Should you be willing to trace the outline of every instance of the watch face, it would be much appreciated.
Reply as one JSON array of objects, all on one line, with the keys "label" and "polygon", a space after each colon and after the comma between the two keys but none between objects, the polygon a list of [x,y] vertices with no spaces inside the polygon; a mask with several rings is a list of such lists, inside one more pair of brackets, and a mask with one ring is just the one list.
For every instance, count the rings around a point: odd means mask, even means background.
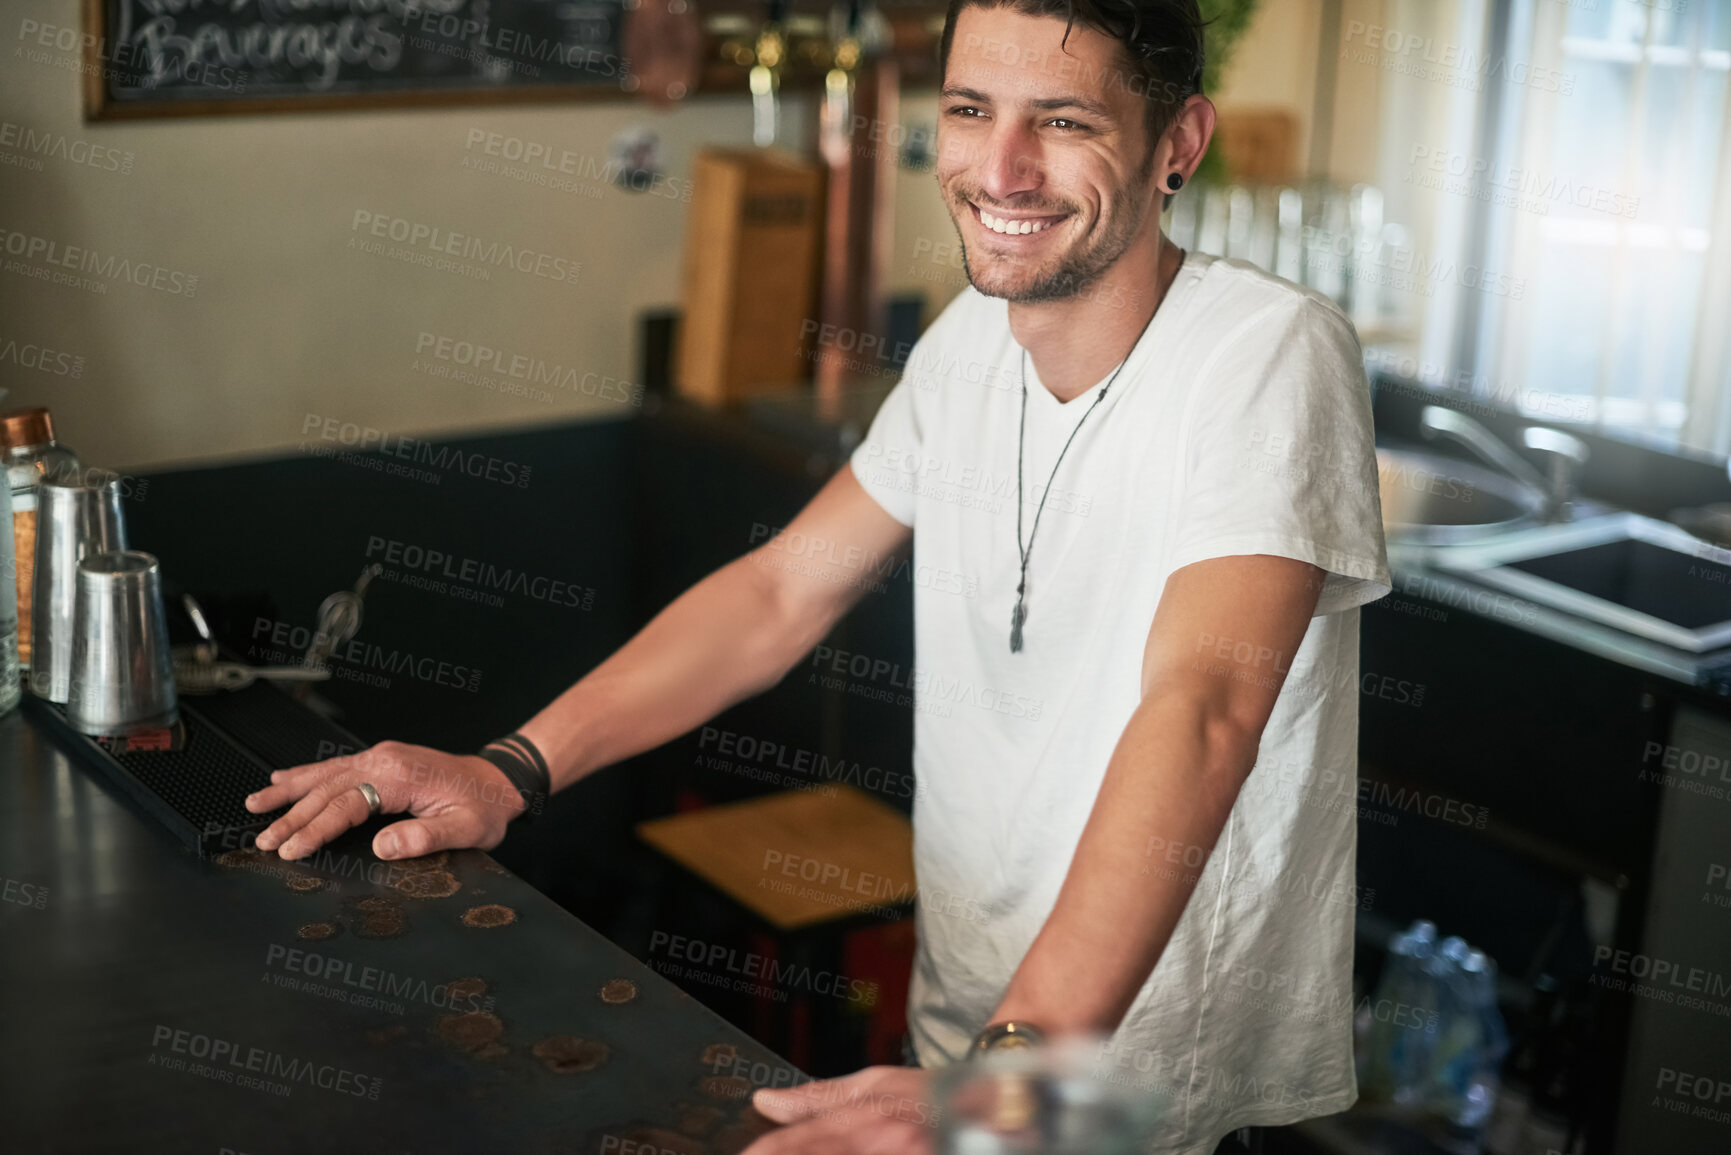
[{"label": "watch face", "polygon": [[1030,1039],[1023,1035],[1010,1034],[1002,1036],[988,1045],[991,1050],[1003,1050],[1032,1049],[1035,1045]]}]

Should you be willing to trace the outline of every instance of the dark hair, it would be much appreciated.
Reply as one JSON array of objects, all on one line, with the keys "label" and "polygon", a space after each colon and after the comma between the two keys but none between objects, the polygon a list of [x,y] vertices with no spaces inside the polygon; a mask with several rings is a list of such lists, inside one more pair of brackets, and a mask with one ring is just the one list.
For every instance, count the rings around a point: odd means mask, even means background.
[{"label": "dark hair", "polygon": [[949,0],[940,46],[940,75],[946,70],[959,13],[969,7],[1010,9],[1028,16],[1064,18],[1066,22],[1064,43],[1077,23],[1119,41],[1127,66],[1119,82],[1145,98],[1150,141],[1158,141],[1188,98],[1201,92],[1205,59],[1204,26],[1197,0]]}]

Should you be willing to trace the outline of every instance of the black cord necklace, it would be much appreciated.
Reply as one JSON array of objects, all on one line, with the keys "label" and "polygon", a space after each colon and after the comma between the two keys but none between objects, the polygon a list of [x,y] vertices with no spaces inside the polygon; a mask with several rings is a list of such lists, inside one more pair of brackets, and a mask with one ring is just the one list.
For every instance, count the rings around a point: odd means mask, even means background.
[{"label": "black cord necklace", "polygon": [[1022,469],[1027,398],[1027,350],[1023,348],[1021,371],[1021,414],[1019,426],[1018,455],[1017,541],[1021,564],[1016,603],[1012,613],[1010,648],[1012,653],[1021,652],[1023,641],[1023,628],[1027,615],[1024,603],[1027,570],[1033,542],[1045,502],[1063,458],[1083,423],[1105,399],[1112,385],[1127,364],[1153,320],[1152,314],[1123,361],[1119,364],[1070,434],[1059,454],[1046,488],[1042,495],[1026,546],[1022,546],[1022,512],[1023,508]]}]

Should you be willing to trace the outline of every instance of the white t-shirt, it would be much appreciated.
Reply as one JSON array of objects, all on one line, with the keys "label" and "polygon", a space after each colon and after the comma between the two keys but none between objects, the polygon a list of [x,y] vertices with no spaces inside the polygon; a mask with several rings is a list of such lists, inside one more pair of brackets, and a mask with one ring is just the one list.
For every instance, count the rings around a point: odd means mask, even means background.
[{"label": "white t-shirt", "polygon": [[[915,586],[915,840],[918,948],[909,1005],[910,1034],[925,1066],[957,1061],[991,1014],[1054,904],[1113,750],[1138,702],[1144,645],[1168,574],[1188,564],[1225,555],[1272,554],[1311,562],[1328,572],[1320,602],[1297,655],[1277,659],[1229,638],[1200,646],[1196,659],[1238,678],[1289,669],[1251,773],[1171,941],[1102,1057],[1102,1075],[1173,1096],[1158,1150],[1205,1153],[1236,1127],[1277,1124],[1344,1109],[1356,1099],[1350,1028],[1355,879],[1359,606],[1389,592],[1368,390],[1355,331],[1331,301],[1241,262],[1192,253],[1107,397],[1082,424],[1051,485],[1028,566],[1024,649],[1012,655],[1008,639],[1019,571],[1016,496],[1021,351],[1011,336],[1005,301],[964,289],[923,336],[850,463],[862,485],[896,520],[913,527],[916,571],[960,573],[965,581]],[[1028,360],[1023,541],[1064,443],[1105,382],[1062,404],[1041,384]],[[1150,847],[1146,872],[1198,870],[1195,849]]]}]

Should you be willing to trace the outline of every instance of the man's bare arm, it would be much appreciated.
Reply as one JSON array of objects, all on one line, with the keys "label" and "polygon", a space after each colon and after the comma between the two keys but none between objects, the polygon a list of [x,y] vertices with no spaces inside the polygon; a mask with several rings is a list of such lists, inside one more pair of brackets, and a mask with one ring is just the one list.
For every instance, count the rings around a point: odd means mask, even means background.
[{"label": "man's bare arm", "polygon": [[893,519],[865,492],[849,467],[844,467],[784,530],[781,538],[802,540],[807,545],[796,558],[783,551],[777,538],[718,570],[676,599],[621,649],[559,697],[521,729],[549,760],[556,789],[590,772],[659,745],[703,723],[735,703],[772,687],[831,630],[875,581],[875,570],[905,546],[912,531]]},{"label": "man's bare arm", "polygon": [[[875,582],[874,567],[899,554],[912,534],[867,495],[848,465],[842,468],[783,531],[828,544],[801,552],[795,570],[777,538],[712,573],[671,603],[628,643],[551,703],[521,729],[549,761],[554,789],[683,734],[738,701],[771,687],[832,628]],[[258,836],[258,847],[302,858],[368,817],[359,782],[375,787],[384,813],[412,812],[414,818],[389,825],[374,839],[374,852],[385,858],[412,856],[447,848],[496,845],[524,803],[501,771],[483,759],[386,741],[358,754],[272,773],[272,785],[246,798],[247,809],[259,814],[293,802],[291,809]]]},{"label": "man's bare arm", "polygon": [[[1200,870],[1163,871],[1164,856],[1150,851],[1173,846],[1210,855],[1245,779],[1254,765],[1261,735],[1319,598],[1324,571],[1305,563],[1265,554],[1204,560],[1174,572],[1163,591],[1145,649],[1141,701],[1117,744],[1057,901],[991,1020],[1025,1020],[1056,1034],[1087,1030],[1109,1033],[1116,1028],[1164,951],[1195,886]],[[1215,657],[1221,638],[1249,644],[1244,662]]]}]

